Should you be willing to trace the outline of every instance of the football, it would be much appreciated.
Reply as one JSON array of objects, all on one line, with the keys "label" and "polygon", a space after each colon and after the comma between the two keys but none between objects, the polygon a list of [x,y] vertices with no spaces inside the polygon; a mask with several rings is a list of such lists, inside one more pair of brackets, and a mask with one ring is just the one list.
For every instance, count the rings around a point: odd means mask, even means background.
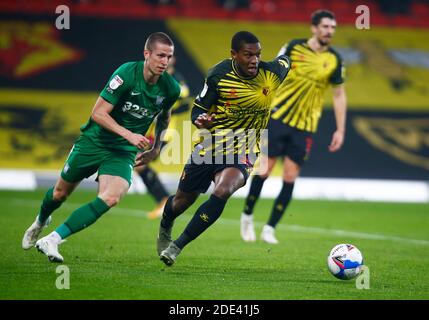
[{"label": "football", "polygon": [[363,263],[363,257],[359,249],[353,245],[349,244],[338,244],[331,250],[328,256],[327,261],[329,271],[337,278],[343,280],[348,280],[352,279],[356,277],[360,274]]}]

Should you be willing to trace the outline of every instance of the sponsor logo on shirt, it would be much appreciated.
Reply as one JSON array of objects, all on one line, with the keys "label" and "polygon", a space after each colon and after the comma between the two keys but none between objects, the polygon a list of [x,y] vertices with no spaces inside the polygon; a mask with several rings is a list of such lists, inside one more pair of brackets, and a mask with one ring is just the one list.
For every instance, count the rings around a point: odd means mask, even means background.
[{"label": "sponsor logo on shirt", "polygon": [[122,108],[122,112],[126,112],[135,117],[139,119],[144,118],[142,117],[153,118],[158,114],[156,113],[151,112],[145,108],[141,107],[138,105],[128,101],[126,101]]}]

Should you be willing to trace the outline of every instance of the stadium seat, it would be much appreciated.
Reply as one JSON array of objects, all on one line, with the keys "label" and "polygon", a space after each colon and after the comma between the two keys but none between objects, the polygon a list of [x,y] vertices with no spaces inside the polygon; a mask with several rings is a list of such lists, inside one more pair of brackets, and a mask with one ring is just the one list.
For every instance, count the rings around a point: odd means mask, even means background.
[{"label": "stadium seat", "polygon": [[411,11],[413,16],[423,17],[427,17],[428,20],[429,18],[429,3],[417,3],[413,2],[411,6]]},{"label": "stadium seat", "polygon": [[280,11],[281,10],[292,11],[294,12],[298,10],[299,10],[299,3],[298,3],[295,1],[277,1],[277,3],[276,4]]},{"label": "stadium seat", "polygon": [[324,2],[320,0],[302,0],[301,3],[301,7],[305,10],[309,12],[312,12],[316,10],[321,9],[326,7]]}]

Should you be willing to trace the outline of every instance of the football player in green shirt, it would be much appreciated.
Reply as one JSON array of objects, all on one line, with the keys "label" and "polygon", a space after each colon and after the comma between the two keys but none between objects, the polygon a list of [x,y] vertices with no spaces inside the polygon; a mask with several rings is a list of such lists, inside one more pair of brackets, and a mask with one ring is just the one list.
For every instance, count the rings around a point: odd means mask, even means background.
[{"label": "football player in green shirt", "polygon": [[[90,119],[81,129],[81,134],[76,141],[66,161],[59,178],[54,187],[48,190],[44,198],[37,218],[25,233],[22,242],[22,247],[27,250],[34,246],[41,252],[48,256],[49,260],[55,262],[62,262],[63,258],[58,251],[58,245],[67,237],[89,226],[120,201],[130,187],[133,167],[139,165],[148,163],[158,155],[160,148],[162,131],[167,128],[170,118],[171,108],[179,96],[180,87],[176,80],[165,71],[174,52],[174,44],[166,33],[156,32],[147,37],[144,50],[144,61],[128,62],[119,67],[113,74],[94,105]],[[97,172],[98,194],[94,200],[72,212],[65,222],[47,236],[37,240],[43,228],[50,223],[52,212],[60,207],[81,181]],[[156,117],[157,121],[155,132],[155,139],[152,146],[144,135]]]}]

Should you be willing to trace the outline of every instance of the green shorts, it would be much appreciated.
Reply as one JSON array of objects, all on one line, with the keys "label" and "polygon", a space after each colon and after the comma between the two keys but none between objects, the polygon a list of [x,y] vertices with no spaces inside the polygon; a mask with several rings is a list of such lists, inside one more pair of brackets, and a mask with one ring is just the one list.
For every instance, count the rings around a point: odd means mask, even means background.
[{"label": "green shorts", "polygon": [[107,175],[118,176],[123,178],[131,185],[132,172],[136,153],[134,152],[102,148],[96,145],[91,140],[81,135],[74,145],[66,161],[60,176],[66,181],[73,183],[78,182],[92,175],[98,171],[98,176],[105,174]]}]

